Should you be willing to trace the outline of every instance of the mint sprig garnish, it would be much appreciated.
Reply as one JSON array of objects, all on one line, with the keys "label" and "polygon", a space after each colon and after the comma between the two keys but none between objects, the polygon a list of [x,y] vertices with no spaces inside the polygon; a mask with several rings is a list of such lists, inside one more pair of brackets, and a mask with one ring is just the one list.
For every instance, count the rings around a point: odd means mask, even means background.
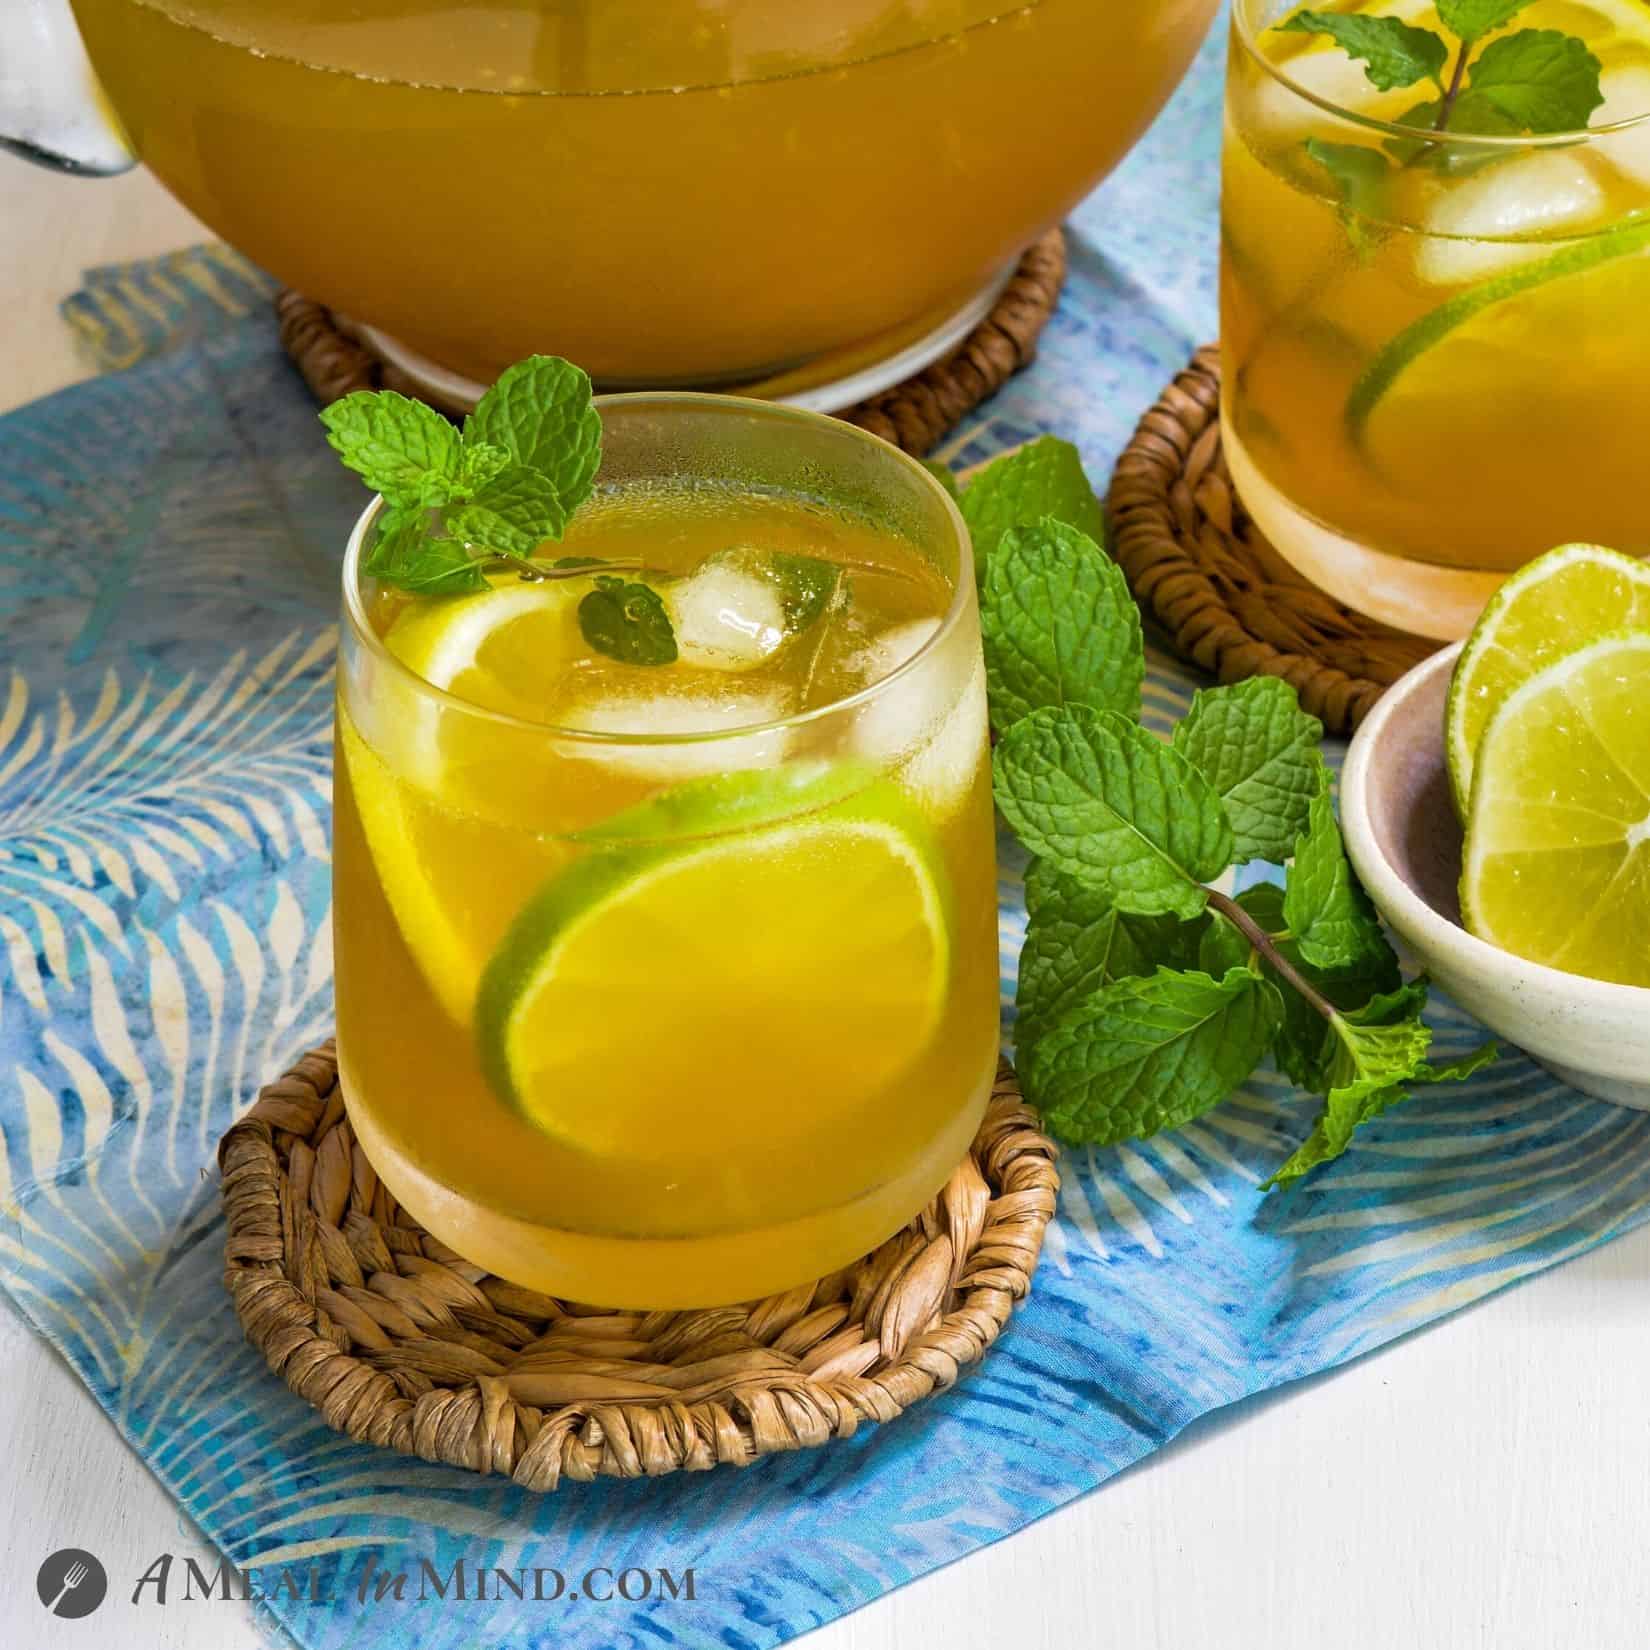
[{"label": "mint sprig garnish", "polygon": [[[601,425],[587,374],[560,357],[532,356],[506,369],[465,420],[461,430],[421,402],[390,391],[352,392],[320,413],[330,445],[386,501],[363,559],[363,572],[387,584],[424,596],[460,595],[489,589],[489,573],[512,567],[523,579],[542,580],[588,577],[593,566],[619,567],[574,557],[550,564],[534,559],[544,543],[560,541],[576,509],[590,494],[601,457]],[[605,574],[581,601],[577,614],[587,644],[607,656],[643,666],[670,663],[678,654],[665,604],[650,586]]]},{"label": "mint sprig garnish", "polygon": [[1446,136],[1501,137],[1583,131],[1604,99],[1599,82],[1603,66],[1583,40],[1554,30],[1525,29],[1507,36],[1499,33],[1533,0],[1437,0],[1438,18],[1453,39],[1394,17],[1300,9],[1275,27],[1281,32],[1325,35],[1363,65],[1367,79],[1381,92],[1432,82],[1436,93],[1401,114],[1399,124],[1437,135],[1390,139],[1380,148],[1307,139],[1304,151],[1332,179],[1355,250],[1363,257],[1379,237],[1368,221],[1379,214],[1381,196],[1395,168],[1425,163],[1443,170],[1459,170],[1495,158],[1450,147]]},{"label": "mint sprig garnish", "polygon": [[[1026,874],[1027,934],[1021,956],[1016,1037],[1022,1089],[1059,1137],[1074,1144],[1110,1144],[1180,1126],[1224,1101],[1269,1053],[1294,1082],[1325,1096],[1316,1127],[1270,1183],[1285,1184],[1344,1151],[1358,1129],[1425,1084],[1462,1077],[1497,1055],[1492,1044],[1451,1065],[1432,1065],[1424,979],[1402,984],[1395,955],[1344,851],[1320,745],[1322,730],[1282,680],[1259,679],[1200,692],[1168,743],[1139,726],[1145,648],[1137,615],[1119,609],[1121,579],[1097,537],[1043,496],[1029,521],[1002,508],[1037,470],[1015,455],[994,462],[961,494],[964,516],[994,525],[981,596],[996,747],[994,770],[997,805],[1035,858]],[[1234,898],[1214,887],[1235,860],[1291,861],[1282,884],[1263,883]],[[1063,486],[1089,527],[1091,488]]]}]

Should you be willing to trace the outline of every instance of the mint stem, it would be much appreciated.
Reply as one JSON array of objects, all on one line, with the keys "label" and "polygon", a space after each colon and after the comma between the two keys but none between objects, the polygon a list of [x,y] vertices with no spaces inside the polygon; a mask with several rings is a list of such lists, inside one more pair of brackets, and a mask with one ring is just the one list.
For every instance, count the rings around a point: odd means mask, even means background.
[{"label": "mint stem", "polygon": [[1455,61],[1449,85],[1444,91],[1434,130],[1441,132],[1446,130],[1455,103],[1461,91],[1472,46],[1472,42],[1463,42]]},{"label": "mint stem", "polygon": [[1326,1020],[1333,1021],[1339,1012],[1279,951],[1272,936],[1252,918],[1245,909],[1229,896],[1210,888],[1207,893],[1208,903],[1236,927],[1275,972],[1286,981]]},{"label": "mint stem", "polygon": [[560,580],[590,576],[593,572],[614,570],[623,571],[646,571],[646,564],[638,559],[618,559],[603,561],[600,566],[582,565],[565,567],[545,566],[528,557],[484,545],[473,545],[483,560],[503,562],[515,569],[523,580],[531,582]]}]

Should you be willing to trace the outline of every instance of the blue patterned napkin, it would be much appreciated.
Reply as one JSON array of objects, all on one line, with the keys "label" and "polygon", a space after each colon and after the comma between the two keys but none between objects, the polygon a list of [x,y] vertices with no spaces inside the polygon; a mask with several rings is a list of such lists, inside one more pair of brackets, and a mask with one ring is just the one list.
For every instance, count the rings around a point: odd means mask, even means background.
[{"label": "blue patterned napkin", "polygon": [[[550,1498],[358,1446],[327,1431],[245,1344],[220,1283],[222,1233],[212,1147],[258,1086],[329,1030],[329,699],[337,561],[362,495],[322,443],[308,395],[278,352],[262,279],[230,255],[203,248],[152,264],[97,272],[67,312],[113,372],[0,420],[0,1274],[15,1304],[54,1342],[191,1518],[238,1564],[292,1565],[330,1604],[279,1596],[265,1607],[309,1650],[502,1646],[572,1650],[773,1646],[1007,1533],[1093,1488],[1209,1410],[1347,1359],[1637,1224],[1650,1204],[1650,1117],[1581,1098],[1514,1053],[1460,1089],[1428,1091],[1366,1132],[1346,1158],[1293,1191],[1261,1197],[1256,1183],[1306,1131],[1312,1105],[1266,1074],[1200,1123],[1146,1144],[1066,1155],[1061,1208],[1031,1300],[985,1363],[949,1395],[828,1449],[707,1476],[571,1487]],[[952,456],[966,463],[1047,427],[1075,436],[1103,476],[1143,407],[1213,327],[1219,64],[1216,44],[1141,151],[1077,216],[1071,282],[1036,365],[970,423]],[[369,1556],[385,1571],[490,1567],[693,1567],[696,1597],[601,1605],[485,1600],[357,1604],[354,1587]],[[1184,707],[1191,682],[1159,657],[1148,690],[1150,721],[1161,727]],[[1020,885],[1011,867],[1001,890],[1005,1006],[1023,925]],[[1451,1054],[1478,1040],[1476,1028],[1441,1004],[1438,1041]]]}]

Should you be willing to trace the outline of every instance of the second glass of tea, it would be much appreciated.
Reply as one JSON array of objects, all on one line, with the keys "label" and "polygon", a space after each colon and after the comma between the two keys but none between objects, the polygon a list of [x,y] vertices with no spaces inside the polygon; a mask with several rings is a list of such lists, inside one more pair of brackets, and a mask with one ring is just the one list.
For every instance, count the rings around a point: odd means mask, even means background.
[{"label": "second glass of tea", "polygon": [[674,622],[676,657],[664,663],[615,658],[594,647],[578,614],[596,571],[547,580],[497,573],[484,593],[434,599],[376,587],[359,566],[372,510],[356,530],[345,565],[335,840],[338,1050],[353,1126],[388,1188],[428,1230],[467,1258],[525,1286],[608,1306],[662,1308],[726,1303],[788,1288],[848,1263],[892,1234],[940,1188],[968,1148],[990,1093],[999,1041],[995,876],[983,665],[969,539],[953,502],[923,467],[861,430],[812,415],[719,396],[634,395],[600,399],[605,447],[596,490],[548,556],[594,558],[655,592]]},{"label": "second glass of tea", "polygon": [[[1378,91],[1360,64],[1324,37],[1276,29],[1296,7],[1276,0],[1235,0],[1228,85],[1222,255],[1223,438],[1233,479],[1249,512],[1277,549],[1316,585],[1377,620],[1441,640],[1463,635],[1506,574],[1561,542],[1590,539],[1639,555],[1650,551],[1650,511],[1644,503],[1643,432],[1650,423],[1650,9],[1613,0],[1532,0],[1507,27],[1577,35],[1600,62],[1603,103],[1584,130],[1529,136],[1462,136],[1404,122],[1428,87]],[[1371,0],[1338,8],[1440,29],[1433,6]]]}]

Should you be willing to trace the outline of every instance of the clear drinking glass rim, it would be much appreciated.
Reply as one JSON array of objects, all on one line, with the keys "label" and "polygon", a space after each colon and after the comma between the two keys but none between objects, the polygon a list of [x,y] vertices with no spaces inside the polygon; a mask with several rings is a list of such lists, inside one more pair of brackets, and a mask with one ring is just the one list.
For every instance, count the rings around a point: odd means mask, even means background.
[{"label": "clear drinking glass rim", "polygon": [[351,529],[342,568],[344,610],[354,636],[386,667],[427,698],[464,714],[541,737],[604,747],[667,747],[696,746],[805,726],[829,716],[870,703],[898,683],[948,640],[975,594],[971,535],[954,499],[922,463],[873,433],[828,415],[753,398],[694,391],[633,391],[595,396],[597,411],[646,403],[762,415],[784,422],[823,427],[877,450],[880,462],[897,461],[941,502],[959,547],[956,581],[950,601],[934,633],[893,671],[851,694],[814,708],[764,722],[683,734],[617,733],[577,728],[533,720],[477,705],[428,681],[395,656],[365,614],[358,571],[367,530],[385,504],[382,494],[374,494]]},{"label": "clear drinking glass rim", "polygon": [[1650,123],[1650,110],[1615,122],[1556,133],[1503,135],[1444,133],[1377,118],[1352,111],[1298,84],[1261,50],[1249,14],[1258,0],[1235,0],[1232,10],[1234,32],[1250,57],[1275,81],[1300,99],[1342,120],[1373,131],[1407,139],[1422,138],[1458,146],[1509,152],[1538,148],[1569,147]]}]

